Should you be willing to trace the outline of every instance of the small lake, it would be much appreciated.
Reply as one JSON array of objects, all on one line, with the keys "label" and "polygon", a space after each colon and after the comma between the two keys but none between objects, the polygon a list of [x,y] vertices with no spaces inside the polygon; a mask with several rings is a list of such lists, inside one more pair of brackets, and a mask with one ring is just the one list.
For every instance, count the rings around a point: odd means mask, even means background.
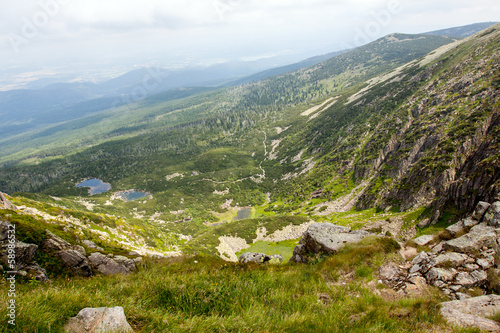
[{"label": "small lake", "polygon": [[145,198],[151,195],[151,193],[133,190],[126,190],[128,191],[123,191],[115,193],[114,195],[115,197],[127,202]]},{"label": "small lake", "polygon": [[245,208],[247,209],[242,209],[238,211],[237,216],[236,215],[235,220],[241,220],[250,218],[250,217],[252,210],[251,208]]},{"label": "small lake", "polygon": [[108,191],[111,189],[111,185],[109,183],[105,183],[102,181],[98,179],[90,179],[76,185],[76,187],[82,188],[86,188],[86,187],[90,188],[89,190],[89,194],[91,195],[100,194]]}]

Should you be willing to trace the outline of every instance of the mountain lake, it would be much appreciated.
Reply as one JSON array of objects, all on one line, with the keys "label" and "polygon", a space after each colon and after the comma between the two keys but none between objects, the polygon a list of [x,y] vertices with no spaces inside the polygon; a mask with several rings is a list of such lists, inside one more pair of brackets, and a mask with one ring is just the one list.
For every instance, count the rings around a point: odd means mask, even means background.
[{"label": "mountain lake", "polygon": [[109,183],[105,183],[101,180],[97,179],[89,179],[85,181],[84,181],[79,184],[75,186],[81,188],[86,188],[86,187],[90,188],[89,190],[89,194],[91,195],[100,194],[108,191],[111,189],[111,185]]}]

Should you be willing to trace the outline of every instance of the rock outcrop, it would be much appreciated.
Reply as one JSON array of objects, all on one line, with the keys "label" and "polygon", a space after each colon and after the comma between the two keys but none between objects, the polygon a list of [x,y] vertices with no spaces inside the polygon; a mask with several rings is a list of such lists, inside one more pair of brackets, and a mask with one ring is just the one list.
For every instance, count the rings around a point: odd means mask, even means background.
[{"label": "rock outcrop", "polygon": [[495,321],[485,318],[493,316],[500,312],[500,295],[488,295],[462,300],[458,300],[441,303],[441,314],[448,322],[464,328],[478,328],[482,330],[493,332],[500,332],[500,325]]},{"label": "rock outcrop", "polygon": [[131,259],[121,256],[106,256],[98,252],[96,252],[89,255],[88,259],[92,267],[98,272],[103,275],[125,274],[124,275],[132,273],[136,268],[135,261]]},{"label": "rock outcrop", "polygon": [[15,236],[15,226],[6,221],[0,221],[0,263],[10,271],[14,272],[29,279],[33,278],[39,281],[44,282],[48,281],[47,275],[44,269],[39,266],[34,260],[38,246],[34,244],[29,244],[19,241]]},{"label": "rock outcrop", "polygon": [[281,264],[283,260],[283,259],[281,255],[268,255],[270,256],[260,253],[253,253],[249,252],[247,253],[243,253],[239,258],[239,262],[242,263],[247,263],[251,262],[261,264]]},{"label": "rock outcrop", "polygon": [[80,276],[86,277],[90,277],[92,274],[92,270],[90,266],[89,261],[86,256],[77,250],[70,249],[68,250],[63,250],[56,253],[60,260],[71,270],[73,274]]},{"label": "rock outcrop", "polygon": [[0,209],[13,210],[17,210],[17,207],[14,205],[9,201],[4,193],[0,192]]},{"label": "rock outcrop", "polygon": [[419,253],[408,266],[406,276],[399,281],[390,281],[389,285],[398,285],[401,290],[412,290],[416,287],[414,281],[422,282],[439,288],[453,299],[462,299],[467,298],[466,291],[470,288],[482,288],[484,293],[500,290],[499,267],[500,263],[495,260],[499,253],[500,229],[494,228],[498,203],[491,204],[480,202],[471,216],[453,225],[449,226],[446,230],[451,237],[456,237],[431,246],[433,251]]},{"label": "rock outcrop", "polygon": [[369,232],[356,230],[354,231],[347,227],[339,226],[328,223],[314,223],[309,226],[302,236],[299,244],[294,249],[293,255],[289,262],[308,263],[308,257],[320,254],[332,255],[349,243],[355,243],[360,241],[367,236],[371,235]]},{"label": "rock outcrop", "polygon": [[116,333],[135,332],[127,321],[123,307],[114,307],[112,308],[85,308],[80,311],[76,317],[71,318],[63,330],[69,333]]}]

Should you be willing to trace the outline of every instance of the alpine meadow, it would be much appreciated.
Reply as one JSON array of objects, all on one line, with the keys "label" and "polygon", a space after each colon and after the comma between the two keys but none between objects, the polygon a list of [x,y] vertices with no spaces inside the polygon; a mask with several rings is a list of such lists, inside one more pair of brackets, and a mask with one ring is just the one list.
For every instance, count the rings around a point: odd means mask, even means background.
[{"label": "alpine meadow", "polygon": [[222,74],[228,68],[176,71],[147,67],[105,81],[58,83],[39,88],[0,91],[0,212],[1,332],[500,332],[500,67],[500,25],[492,22],[419,34],[392,33],[361,46],[285,65],[241,69],[234,76]]}]

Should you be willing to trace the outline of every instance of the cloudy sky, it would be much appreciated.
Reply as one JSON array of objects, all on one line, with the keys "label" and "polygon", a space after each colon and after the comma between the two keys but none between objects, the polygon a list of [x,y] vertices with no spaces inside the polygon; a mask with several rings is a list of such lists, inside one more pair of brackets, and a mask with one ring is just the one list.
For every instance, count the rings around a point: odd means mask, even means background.
[{"label": "cloudy sky", "polygon": [[0,0],[0,61],[7,67],[25,68],[29,65],[35,68],[44,68],[52,66],[86,66],[90,68],[115,64],[139,65],[154,63],[166,67],[170,67],[235,60],[252,60],[279,55],[298,59],[357,45],[392,32],[418,33],[431,30],[480,22],[500,20],[500,1],[494,0],[245,0]]}]

